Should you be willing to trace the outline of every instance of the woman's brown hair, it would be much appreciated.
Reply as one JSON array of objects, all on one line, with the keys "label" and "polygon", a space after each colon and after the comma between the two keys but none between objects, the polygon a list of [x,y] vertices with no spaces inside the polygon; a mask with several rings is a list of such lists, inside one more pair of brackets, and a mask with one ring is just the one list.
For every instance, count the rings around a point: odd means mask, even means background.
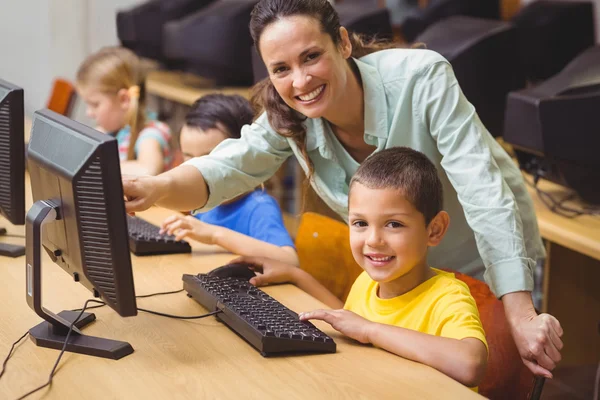
[{"label": "woman's brown hair", "polygon": [[145,113],[145,92],[144,88],[145,76],[140,59],[131,51],[122,47],[105,47],[88,57],[79,68],[76,79],[78,86],[94,88],[104,94],[115,95],[122,89],[128,90],[131,100],[127,121],[131,131],[127,159],[131,160],[135,159],[135,143],[146,122]]},{"label": "woman's brown hair", "polygon": [[[327,0],[261,0],[254,8],[251,14],[250,31],[255,47],[260,54],[259,40],[264,30],[271,23],[286,17],[301,15],[311,17],[320,22],[322,31],[330,36],[336,46],[341,45],[340,23],[338,14]],[[266,78],[254,86],[252,99],[251,101],[257,116],[266,110],[270,125],[278,134],[292,139],[298,147],[308,166],[307,176],[310,181],[313,171],[313,166],[306,149],[306,137],[307,133],[304,124],[306,117],[288,106],[280,96],[269,78]],[[352,46],[352,57],[357,58],[381,50],[396,47],[392,42],[373,39],[367,40],[360,35],[352,33],[350,39]]]}]

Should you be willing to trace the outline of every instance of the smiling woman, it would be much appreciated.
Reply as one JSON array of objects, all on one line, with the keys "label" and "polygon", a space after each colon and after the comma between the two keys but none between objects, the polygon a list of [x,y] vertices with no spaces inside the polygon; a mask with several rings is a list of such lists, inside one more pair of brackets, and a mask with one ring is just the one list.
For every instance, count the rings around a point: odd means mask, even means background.
[{"label": "smiling woman", "polygon": [[453,269],[486,280],[496,295],[503,301],[515,341],[526,364],[534,373],[549,377],[560,358],[562,330],[558,321],[549,315],[536,315],[531,298],[534,262],[545,256],[532,203],[518,168],[482,124],[474,108],[463,95],[449,63],[437,53],[421,49],[397,49],[390,43],[364,43],[341,26],[338,15],[327,0],[261,0],[252,11],[250,29],[254,42],[269,72],[269,77],[258,85],[254,103],[261,111],[253,123],[242,128],[240,139],[222,141],[208,156],[191,159],[179,167],[156,177],[123,178],[124,191],[129,200],[126,205],[128,211],[144,210],[155,203],[174,210],[210,209],[255,187],[272,176],[288,157],[295,156],[318,194],[330,208],[347,221],[349,183],[361,163],[372,154],[385,149],[402,146],[420,151],[435,165],[445,194],[444,208],[452,221],[443,241],[429,252],[427,262],[431,267]]}]

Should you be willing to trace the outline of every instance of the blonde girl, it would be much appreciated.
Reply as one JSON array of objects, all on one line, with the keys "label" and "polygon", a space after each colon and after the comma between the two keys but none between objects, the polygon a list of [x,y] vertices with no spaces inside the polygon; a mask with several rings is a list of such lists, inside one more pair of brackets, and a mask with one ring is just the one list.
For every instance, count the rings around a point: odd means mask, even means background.
[{"label": "blonde girl", "polygon": [[172,160],[172,154],[170,146],[171,134],[169,127],[165,124],[155,120],[145,109],[145,92],[144,87],[145,75],[139,58],[130,50],[120,47],[106,47],[91,55],[83,62],[78,71],[76,84],[78,92],[85,102],[87,107],[86,114],[96,121],[97,129],[105,133],[115,136],[118,142],[122,173],[140,175],[156,175],[170,168]]}]

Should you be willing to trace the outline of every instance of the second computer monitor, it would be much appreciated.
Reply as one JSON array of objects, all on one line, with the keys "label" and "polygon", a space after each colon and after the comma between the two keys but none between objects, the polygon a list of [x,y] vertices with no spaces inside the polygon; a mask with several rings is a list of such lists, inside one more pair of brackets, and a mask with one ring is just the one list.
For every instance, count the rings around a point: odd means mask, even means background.
[{"label": "second computer monitor", "polygon": [[25,190],[24,186],[25,164],[24,131],[24,102],[23,89],[0,79],[0,214],[7,218],[13,225],[23,225],[25,221]]},{"label": "second computer monitor", "polygon": [[[84,285],[122,316],[132,316],[137,314],[133,277],[128,242],[126,218],[118,152],[116,139],[48,110],[35,112],[28,150],[28,165],[34,204],[27,214],[26,228],[27,234],[26,272],[27,280],[27,301],[31,308],[49,324],[52,329],[44,325],[36,331],[30,330],[31,336],[38,345],[57,346],[64,338],[48,335],[47,331],[65,331],[72,321],[74,314],[55,315],[41,306],[40,253],[41,248],[76,281]],[[119,358],[133,351],[127,343],[111,341],[107,346],[105,339],[87,337],[88,348],[82,349],[74,345],[66,350],[112,358]]]}]

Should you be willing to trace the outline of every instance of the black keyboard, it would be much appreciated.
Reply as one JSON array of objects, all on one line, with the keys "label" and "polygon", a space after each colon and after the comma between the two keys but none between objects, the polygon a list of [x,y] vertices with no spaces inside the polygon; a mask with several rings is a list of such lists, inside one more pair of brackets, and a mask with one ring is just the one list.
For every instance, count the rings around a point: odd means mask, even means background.
[{"label": "black keyboard", "polygon": [[191,248],[188,242],[175,240],[175,236],[171,235],[163,235],[159,234],[160,228],[145,220],[127,215],[127,219],[130,251],[139,256],[162,254],[191,253]]},{"label": "black keyboard", "polygon": [[264,356],[274,355],[284,353],[335,353],[337,344],[332,339],[309,322],[300,321],[297,314],[245,280],[231,277],[217,277],[204,274],[193,275],[183,274],[183,288],[188,292],[188,296],[194,299],[209,311],[222,310],[215,316],[253,346]]}]

